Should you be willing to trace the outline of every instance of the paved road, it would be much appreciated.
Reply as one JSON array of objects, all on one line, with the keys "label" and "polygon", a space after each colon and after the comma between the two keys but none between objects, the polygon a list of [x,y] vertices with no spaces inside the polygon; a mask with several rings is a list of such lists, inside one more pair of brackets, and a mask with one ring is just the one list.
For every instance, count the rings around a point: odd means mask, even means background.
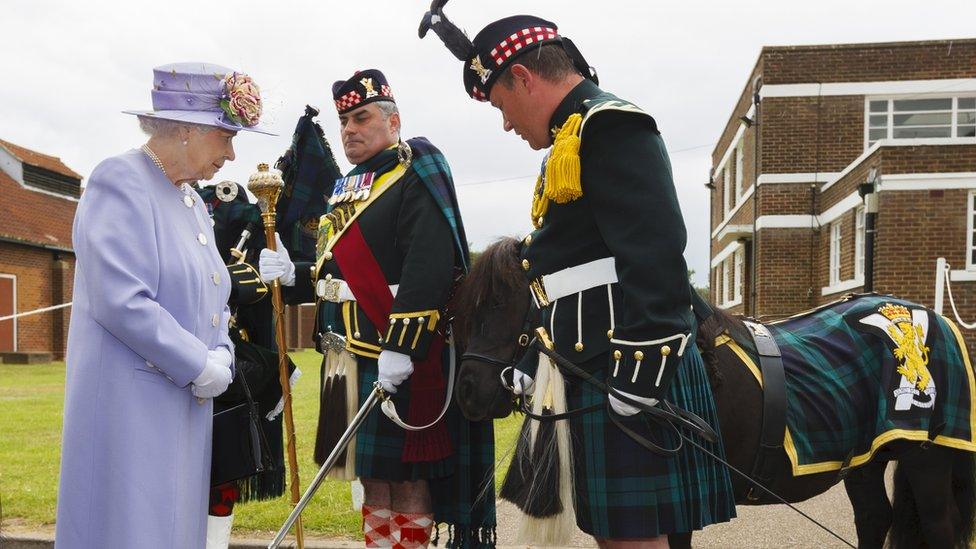
[{"label": "paved road", "polygon": [[[784,505],[772,505],[757,507],[738,506],[738,518],[728,523],[710,526],[693,537],[693,547],[698,548],[782,548],[786,547],[805,548],[829,548],[846,546]],[[806,513],[817,519],[849,541],[856,543],[852,509],[842,485],[838,485],[827,492],[797,505]],[[499,545],[514,546],[518,519],[516,509],[506,502],[499,502]],[[570,547],[596,547],[591,538],[577,530]]]}]

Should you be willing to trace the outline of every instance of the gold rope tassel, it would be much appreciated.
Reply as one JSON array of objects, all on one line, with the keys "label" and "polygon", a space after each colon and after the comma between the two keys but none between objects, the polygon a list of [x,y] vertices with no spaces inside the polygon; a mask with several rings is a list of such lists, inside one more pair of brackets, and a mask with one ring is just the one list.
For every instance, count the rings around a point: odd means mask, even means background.
[{"label": "gold rope tassel", "polygon": [[582,197],[580,160],[579,153],[581,141],[579,135],[582,122],[582,115],[575,113],[569,117],[555,135],[551,153],[546,163],[544,196],[560,205]]}]

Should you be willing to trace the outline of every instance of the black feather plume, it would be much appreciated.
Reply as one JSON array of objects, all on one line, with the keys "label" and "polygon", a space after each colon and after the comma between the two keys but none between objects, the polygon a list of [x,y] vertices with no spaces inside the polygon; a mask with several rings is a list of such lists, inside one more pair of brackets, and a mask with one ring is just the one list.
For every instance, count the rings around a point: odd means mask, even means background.
[{"label": "black feather plume", "polygon": [[473,56],[474,45],[464,32],[450,21],[442,11],[448,0],[433,0],[429,11],[425,13],[418,31],[419,38],[424,38],[429,30],[433,30],[455,57],[462,61],[467,61]]}]

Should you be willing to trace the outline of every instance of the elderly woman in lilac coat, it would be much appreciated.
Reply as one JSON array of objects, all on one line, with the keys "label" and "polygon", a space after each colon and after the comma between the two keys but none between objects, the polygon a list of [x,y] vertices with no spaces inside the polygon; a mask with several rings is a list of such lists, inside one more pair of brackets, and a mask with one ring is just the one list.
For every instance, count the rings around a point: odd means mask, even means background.
[{"label": "elderly woman in lilac coat", "polygon": [[63,438],[55,546],[65,549],[139,548],[143,549],[202,548],[205,544],[211,450],[212,398],[225,390],[233,376],[233,350],[228,334],[230,284],[215,244],[207,209],[188,183],[208,179],[234,156],[232,141],[239,130],[256,130],[261,107],[258,89],[247,76],[216,65],[183,62],[154,69],[153,111],[133,111],[150,140],[143,146],[103,161],[93,171],[77,210],[72,234],[77,260],[68,344]]}]

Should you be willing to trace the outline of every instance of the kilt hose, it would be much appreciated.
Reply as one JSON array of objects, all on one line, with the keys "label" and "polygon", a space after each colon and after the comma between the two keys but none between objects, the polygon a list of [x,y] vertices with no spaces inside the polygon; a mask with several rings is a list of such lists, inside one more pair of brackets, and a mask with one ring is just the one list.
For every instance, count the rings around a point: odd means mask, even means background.
[{"label": "kilt hose", "polygon": [[[469,422],[462,415],[453,399],[443,421],[447,421],[453,452],[448,458],[430,462],[406,463],[402,461],[406,432],[383,414],[379,406],[373,408],[357,432],[356,443],[356,475],[361,478],[399,482],[426,479],[430,490],[435,524],[449,524],[447,547],[493,547],[495,542],[494,435],[491,421]],[[378,377],[377,360],[357,355],[358,366],[359,402],[364,402],[371,392]],[[391,397],[399,413],[404,414],[409,408],[410,382],[409,377]],[[445,380],[447,377],[449,346],[445,351]]]},{"label": "kilt hose", "polygon": [[[595,537],[617,539],[652,538],[664,534],[691,532],[735,517],[735,506],[728,468],[686,443],[676,455],[667,457],[654,454],[639,445],[610,420],[606,396],[587,382],[567,376],[567,403],[570,410],[598,404],[605,405],[592,412],[575,416],[569,419],[573,453],[576,522],[581,530]],[[690,345],[670,386],[667,399],[673,404],[701,417],[720,435],[719,424],[707,374],[697,347]],[[639,415],[620,419],[625,425],[656,444],[671,448],[678,444],[676,435]],[[593,358],[580,366],[602,382],[607,376],[608,353]],[[724,450],[720,441],[712,445],[701,439],[696,440],[710,451],[724,458]]]}]

